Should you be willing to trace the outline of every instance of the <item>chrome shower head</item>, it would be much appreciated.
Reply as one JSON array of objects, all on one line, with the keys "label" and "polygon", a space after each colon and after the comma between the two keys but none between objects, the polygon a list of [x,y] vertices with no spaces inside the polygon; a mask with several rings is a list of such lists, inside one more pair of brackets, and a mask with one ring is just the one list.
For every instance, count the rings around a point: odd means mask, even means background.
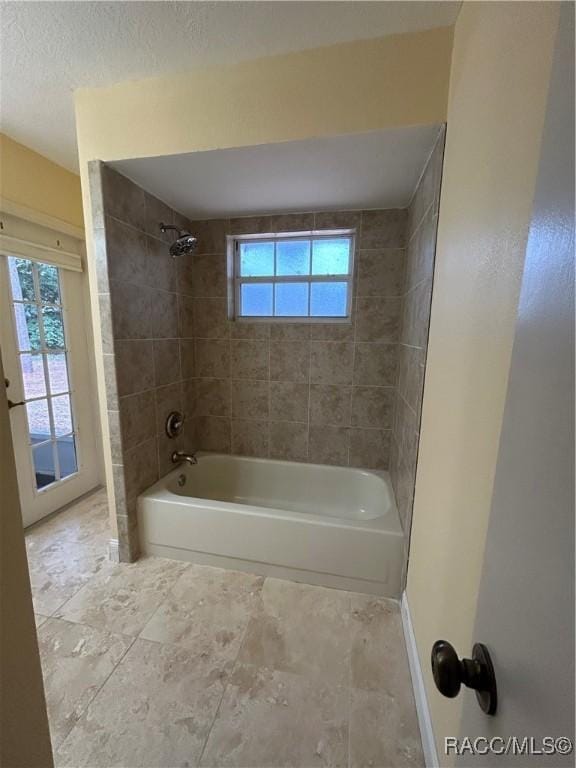
[{"label": "chrome shower head", "polygon": [[188,232],[180,229],[177,226],[160,223],[160,231],[165,232],[172,229],[178,233],[178,237],[170,246],[169,252],[172,257],[189,254],[193,252],[198,239]]}]

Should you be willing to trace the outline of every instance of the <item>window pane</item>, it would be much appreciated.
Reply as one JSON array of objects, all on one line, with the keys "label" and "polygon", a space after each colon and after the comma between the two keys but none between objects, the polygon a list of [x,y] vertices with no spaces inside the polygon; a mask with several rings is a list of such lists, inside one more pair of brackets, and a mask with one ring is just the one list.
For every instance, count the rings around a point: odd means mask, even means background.
[{"label": "window pane", "polygon": [[272,315],[272,284],[266,283],[255,283],[253,284],[245,284],[241,285],[241,314],[244,316],[268,316]]},{"label": "window pane", "polygon": [[24,388],[24,395],[25,399],[45,396],[47,392],[43,362],[43,356],[40,354],[22,354],[20,357],[20,364],[22,373]]},{"label": "window pane", "polygon": [[48,485],[56,480],[53,443],[48,442],[33,448],[33,459],[37,488],[40,489]]},{"label": "window pane", "polygon": [[38,264],[39,288],[41,302],[54,303],[60,303],[60,291],[58,269],[52,265],[44,264]]},{"label": "window pane", "polygon": [[54,307],[42,307],[42,313],[44,332],[44,339],[46,348],[51,349],[63,349],[65,345],[64,336],[64,330],[61,310]]},{"label": "window pane", "polygon": [[26,404],[28,420],[30,442],[33,444],[43,441],[51,437],[48,402],[45,398],[41,400],[33,401]]},{"label": "window pane", "polygon": [[33,304],[14,304],[17,339],[18,339],[18,349],[21,351],[27,351],[31,350],[36,351],[40,350],[41,346],[37,306]]},{"label": "window pane", "polygon": [[344,317],[347,315],[347,291],[348,287],[347,283],[336,282],[318,283],[311,284],[311,316]]},{"label": "window pane", "polygon": [[31,301],[35,301],[32,262],[28,260],[9,257],[8,261],[12,296],[15,301],[23,300]]},{"label": "window pane", "polygon": [[276,275],[308,275],[310,272],[310,240],[294,240],[292,241],[278,241],[276,249]]},{"label": "window pane", "polygon": [[349,270],[350,250],[351,238],[332,238],[328,239],[317,240],[313,242],[312,267],[312,274],[317,275],[329,275],[348,274]]},{"label": "window pane", "polygon": [[280,283],[275,285],[275,316],[308,316],[308,283]]},{"label": "window pane", "polygon": [[60,474],[61,479],[73,474],[77,471],[77,464],[75,444],[75,440],[73,435],[69,435],[65,437],[59,438],[56,442],[56,444],[58,455]]},{"label": "window pane", "polygon": [[241,276],[251,277],[260,276],[272,276],[274,273],[274,243],[270,241],[265,242],[246,242],[240,243],[240,272]]},{"label": "window pane", "polygon": [[67,363],[65,354],[47,354],[47,358],[50,386],[50,390],[52,394],[57,394],[69,391]]},{"label": "window pane", "polygon": [[72,420],[70,406],[70,399],[68,395],[62,395],[52,399],[52,406],[55,432],[56,436],[64,435],[72,432]]}]

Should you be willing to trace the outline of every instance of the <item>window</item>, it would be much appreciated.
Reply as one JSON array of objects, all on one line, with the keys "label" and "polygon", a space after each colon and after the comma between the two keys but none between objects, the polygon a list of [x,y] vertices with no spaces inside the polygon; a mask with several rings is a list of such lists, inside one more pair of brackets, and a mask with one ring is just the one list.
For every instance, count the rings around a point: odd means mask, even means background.
[{"label": "window", "polygon": [[248,235],[229,239],[232,251],[230,260],[233,268],[233,315],[236,319],[289,321],[294,322],[345,322],[350,320],[351,309],[354,242],[354,233],[350,229],[303,234]]},{"label": "window", "polygon": [[8,257],[10,284],[18,345],[18,355],[23,384],[28,430],[28,441],[32,455],[37,490],[78,472],[65,333],[59,271],[55,266],[14,257]]}]

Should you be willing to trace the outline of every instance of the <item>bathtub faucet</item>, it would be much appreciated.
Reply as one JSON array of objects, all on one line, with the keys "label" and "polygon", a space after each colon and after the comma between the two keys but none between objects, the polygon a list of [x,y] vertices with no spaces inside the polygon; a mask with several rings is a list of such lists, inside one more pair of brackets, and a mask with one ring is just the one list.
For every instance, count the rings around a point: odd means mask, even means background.
[{"label": "bathtub faucet", "polygon": [[198,463],[198,461],[194,453],[189,454],[181,451],[174,451],[171,457],[172,463],[178,464],[185,462],[190,465],[194,465]]}]

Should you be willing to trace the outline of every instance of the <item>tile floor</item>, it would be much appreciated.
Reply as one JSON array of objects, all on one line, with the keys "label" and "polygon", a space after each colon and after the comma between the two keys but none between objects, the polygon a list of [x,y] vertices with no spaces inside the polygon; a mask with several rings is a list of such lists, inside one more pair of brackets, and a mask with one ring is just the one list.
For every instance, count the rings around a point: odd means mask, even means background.
[{"label": "tile floor", "polygon": [[107,559],[107,511],[105,495],[101,491],[28,532],[26,539],[56,766],[98,768],[154,768],[242,766],[246,768],[341,766],[345,768],[422,766],[423,760],[398,607],[394,602],[362,595],[148,557],[132,565],[112,564]]}]

